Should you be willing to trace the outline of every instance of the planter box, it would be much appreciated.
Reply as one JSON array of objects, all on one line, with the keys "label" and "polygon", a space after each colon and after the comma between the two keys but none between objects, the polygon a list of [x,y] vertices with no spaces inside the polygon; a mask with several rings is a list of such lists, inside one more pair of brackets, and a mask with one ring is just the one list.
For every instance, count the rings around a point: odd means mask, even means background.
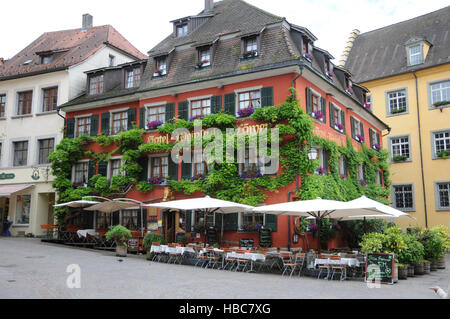
[{"label": "planter box", "polygon": [[398,278],[402,280],[407,280],[408,274],[408,267],[406,266],[404,267],[399,267],[398,270]]},{"label": "planter box", "polygon": [[422,263],[417,263],[419,264],[414,264],[414,271],[415,275],[423,275],[424,273],[424,264]]},{"label": "planter box", "polygon": [[436,262],[432,262],[431,265],[430,270],[433,271],[437,271],[438,269],[438,263]]},{"label": "planter box", "polygon": [[409,265],[408,268],[408,277],[414,277],[415,275],[414,271],[414,267],[413,265]]},{"label": "planter box", "polygon": [[445,264],[445,259],[443,258],[437,261],[437,268],[440,269],[445,269],[446,265]]},{"label": "planter box", "polygon": [[127,246],[119,245],[117,245],[116,248],[116,256],[121,257],[126,257],[127,255]]},{"label": "planter box", "polygon": [[430,272],[430,268],[431,264],[430,262],[426,262],[425,264],[424,262],[424,274],[429,274]]}]

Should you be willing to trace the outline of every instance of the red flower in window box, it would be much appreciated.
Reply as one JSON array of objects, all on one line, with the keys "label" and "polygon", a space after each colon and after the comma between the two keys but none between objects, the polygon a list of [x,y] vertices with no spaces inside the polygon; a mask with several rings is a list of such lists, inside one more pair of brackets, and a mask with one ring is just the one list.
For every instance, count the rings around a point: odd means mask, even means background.
[{"label": "red flower in window box", "polygon": [[322,120],[324,116],[323,115],[320,111],[313,111],[311,114],[313,118],[314,118],[318,120]]},{"label": "red flower in window box", "polygon": [[367,109],[370,109],[371,107],[369,103],[365,102],[364,105]]}]

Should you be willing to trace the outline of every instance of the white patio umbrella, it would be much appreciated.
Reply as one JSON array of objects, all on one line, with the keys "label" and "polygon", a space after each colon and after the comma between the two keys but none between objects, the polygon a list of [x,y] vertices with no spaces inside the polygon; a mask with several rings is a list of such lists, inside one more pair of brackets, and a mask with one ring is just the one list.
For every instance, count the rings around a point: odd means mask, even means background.
[{"label": "white patio umbrella", "polygon": [[60,204],[52,205],[55,207],[70,207],[74,208],[85,207],[92,205],[98,204],[100,202],[94,201],[83,200],[79,200],[77,201],[73,201]]},{"label": "white patio umbrella", "polygon": [[[155,207],[165,209],[173,209],[186,211],[189,210],[201,211],[205,214],[212,213],[222,213],[222,218],[221,237],[223,241],[224,225],[223,214],[228,214],[241,212],[245,210],[252,210],[254,207],[247,205],[242,204],[229,201],[222,200],[205,196],[205,197],[171,201],[152,204],[147,204],[143,206],[150,207]],[[206,217],[205,219],[205,225],[206,223]],[[206,242],[206,235],[205,240]]]},{"label": "white patio umbrella", "polygon": [[86,210],[91,211],[97,211],[105,213],[111,213],[136,206],[136,203],[130,202],[118,201],[112,200],[114,201],[109,201],[98,203],[95,205],[86,208]]},{"label": "white patio umbrella", "polygon": [[314,217],[318,222],[319,244],[319,253],[320,251],[320,222],[322,218],[342,218],[350,216],[373,215],[388,214],[378,211],[376,211],[374,206],[370,207],[365,207],[357,203],[345,202],[330,200],[325,200],[318,198],[314,200],[310,200],[289,202],[255,208],[259,212],[268,214],[279,215]]}]

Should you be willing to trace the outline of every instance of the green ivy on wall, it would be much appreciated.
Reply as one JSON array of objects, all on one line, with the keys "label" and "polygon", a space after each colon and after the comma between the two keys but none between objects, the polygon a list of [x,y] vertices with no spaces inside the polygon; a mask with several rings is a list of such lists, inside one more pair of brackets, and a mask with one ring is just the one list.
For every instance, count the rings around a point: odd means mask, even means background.
[{"label": "green ivy on wall", "polygon": [[[198,191],[214,197],[255,206],[265,201],[268,192],[277,192],[280,188],[292,184],[297,176],[301,176],[301,186],[296,194],[303,200],[319,198],[348,201],[359,197],[363,194],[370,198],[386,203],[389,195],[389,153],[385,150],[377,151],[367,148],[363,143],[360,151],[355,150],[349,136],[345,146],[340,146],[333,142],[313,135],[314,122],[299,105],[299,101],[292,94],[277,107],[272,106],[256,109],[251,116],[253,120],[268,123],[268,130],[258,133],[258,143],[263,134],[267,134],[268,148],[270,150],[270,128],[278,128],[280,135],[280,143],[279,154],[271,154],[271,156],[279,155],[279,171],[277,175],[246,179],[239,176],[239,167],[237,163],[213,163],[213,169],[206,177],[193,181],[186,179],[179,181],[166,179],[167,184],[175,191],[180,191],[188,195]],[[145,144],[143,138],[145,130],[134,128],[128,131],[119,133],[116,137],[99,136],[94,138],[86,136],[62,140],[50,157],[53,173],[56,178],[53,185],[58,192],[58,203],[79,199],[83,196],[97,194],[109,196],[126,186],[136,185],[137,190],[144,193],[151,190],[155,187],[140,177],[142,170],[138,161],[145,153],[170,153],[176,143],[167,143]],[[69,171],[79,160],[86,157],[96,161],[106,161],[114,154],[122,154],[124,176],[114,176],[109,184],[105,176],[96,175],[91,177],[87,187],[72,188]],[[202,120],[203,128],[216,127],[222,131],[224,143],[222,154],[226,155],[226,145],[233,145],[237,150],[237,138],[227,141],[226,128],[235,128],[236,117],[222,113],[206,115]],[[330,170],[327,176],[315,174],[320,161],[309,161],[307,150],[310,145],[319,146],[328,153]],[[177,119],[172,123],[166,123],[158,128],[159,133],[170,134],[177,128],[193,129],[195,123]],[[95,154],[91,151],[85,151],[87,145],[95,141],[101,146],[118,146],[113,152]],[[348,177],[342,178],[339,174],[338,165],[341,154],[346,158]],[[364,164],[365,187],[358,179],[358,166]],[[376,184],[376,170],[382,171],[385,189]],[[203,148],[215,140],[204,136],[202,142]],[[57,210],[56,216],[64,215],[65,209]],[[187,143],[193,145],[193,140]]]}]

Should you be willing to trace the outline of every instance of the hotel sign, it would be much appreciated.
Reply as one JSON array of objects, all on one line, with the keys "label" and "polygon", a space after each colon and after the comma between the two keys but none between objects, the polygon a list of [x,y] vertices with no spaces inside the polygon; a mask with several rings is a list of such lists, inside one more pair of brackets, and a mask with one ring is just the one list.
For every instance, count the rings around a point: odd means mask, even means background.
[{"label": "hotel sign", "polygon": [[1,173],[0,176],[0,180],[8,180],[13,179],[15,178],[15,174],[11,173],[9,174],[5,173]]}]

